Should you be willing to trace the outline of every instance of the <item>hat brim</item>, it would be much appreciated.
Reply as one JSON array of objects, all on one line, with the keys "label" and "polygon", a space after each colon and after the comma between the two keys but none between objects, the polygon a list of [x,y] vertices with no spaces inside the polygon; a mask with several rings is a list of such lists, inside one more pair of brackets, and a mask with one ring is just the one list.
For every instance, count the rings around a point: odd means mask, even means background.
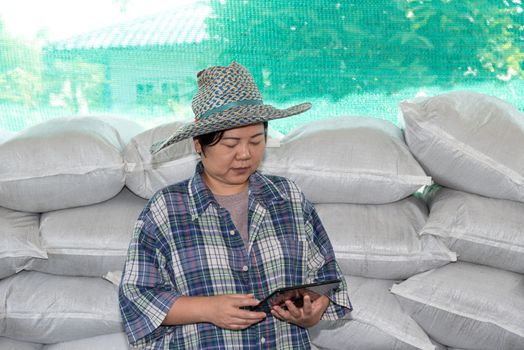
[{"label": "hat brim", "polygon": [[185,139],[214,132],[260,123],[276,119],[284,118],[305,112],[311,108],[311,103],[307,102],[284,109],[278,109],[270,105],[252,105],[238,106],[228,110],[218,113],[199,122],[192,122],[177,129],[174,134],[167,139],[152,146],[150,151],[153,155],[159,152],[163,149],[175,143]]}]

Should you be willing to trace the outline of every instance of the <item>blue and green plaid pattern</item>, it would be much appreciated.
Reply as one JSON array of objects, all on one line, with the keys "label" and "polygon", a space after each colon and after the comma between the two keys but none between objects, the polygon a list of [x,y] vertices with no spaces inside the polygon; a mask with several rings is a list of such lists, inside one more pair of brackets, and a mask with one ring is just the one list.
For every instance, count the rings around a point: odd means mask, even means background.
[{"label": "blue and green plaid pattern", "polygon": [[[202,323],[179,326],[160,326],[169,309],[179,296],[206,296],[237,293],[252,293],[260,300],[277,288],[336,278],[343,279],[327,235],[313,207],[291,181],[280,177],[265,176],[257,172],[251,176],[249,187],[249,249],[247,250],[227,211],[220,207],[201,179],[202,165],[198,164],[194,178],[165,188],[154,195],[138,219],[129,248],[119,293],[122,318],[130,343],[149,349],[310,349],[308,330],[276,319],[271,315],[261,322],[241,331],[224,330],[208,323]],[[325,319],[338,319],[352,309],[344,281],[338,290],[331,295],[331,302],[323,317]]]}]

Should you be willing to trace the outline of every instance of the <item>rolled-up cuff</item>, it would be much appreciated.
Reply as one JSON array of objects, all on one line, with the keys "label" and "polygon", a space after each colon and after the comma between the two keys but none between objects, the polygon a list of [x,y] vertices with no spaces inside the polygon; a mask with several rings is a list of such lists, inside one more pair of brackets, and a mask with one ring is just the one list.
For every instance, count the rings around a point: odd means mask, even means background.
[{"label": "rolled-up cuff", "polygon": [[343,290],[330,296],[330,303],[326,310],[320,320],[336,320],[341,318],[353,310],[349,297],[346,291],[347,290]]},{"label": "rolled-up cuff", "polygon": [[161,325],[176,300],[181,296],[173,292],[161,292],[156,294],[152,299],[150,305],[143,310],[140,316],[132,322],[125,324],[125,329],[130,345],[134,347],[142,347],[156,339],[164,337],[171,327]]}]

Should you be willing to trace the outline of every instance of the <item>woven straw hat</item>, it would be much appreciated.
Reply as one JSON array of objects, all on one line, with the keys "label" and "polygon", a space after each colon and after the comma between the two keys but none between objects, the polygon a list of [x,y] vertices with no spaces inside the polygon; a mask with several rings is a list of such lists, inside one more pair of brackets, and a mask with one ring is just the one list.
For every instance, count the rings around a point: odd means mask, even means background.
[{"label": "woven straw hat", "polygon": [[218,131],[249,125],[294,115],[304,112],[311,108],[311,103],[304,103],[285,109],[278,109],[270,105],[263,104],[262,97],[252,76],[246,68],[233,61],[228,67],[214,66],[199,72],[197,76],[198,84],[198,91],[192,100],[192,108],[195,115],[195,121],[181,127],[169,138],[152,146],[150,153],[154,154],[174,143],[184,139]]}]

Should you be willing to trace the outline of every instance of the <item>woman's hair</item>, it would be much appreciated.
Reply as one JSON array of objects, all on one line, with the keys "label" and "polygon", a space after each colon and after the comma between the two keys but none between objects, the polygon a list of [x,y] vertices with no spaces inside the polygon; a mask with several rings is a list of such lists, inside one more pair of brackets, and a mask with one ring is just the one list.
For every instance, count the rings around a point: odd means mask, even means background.
[{"label": "woman's hair", "polygon": [[[205,149],[209,146],[213,146],[217,144],[223,137],[225,130],[221,130],[221,131],[212,132],[210,133],[197,136],[194,137],[194,139],[198,140],[201,146],[202,152],[205,156]],[[264,128],[264,135],[265,139],[267,139],[267,135],[268,123],[267,121],[263,122]]]}]

